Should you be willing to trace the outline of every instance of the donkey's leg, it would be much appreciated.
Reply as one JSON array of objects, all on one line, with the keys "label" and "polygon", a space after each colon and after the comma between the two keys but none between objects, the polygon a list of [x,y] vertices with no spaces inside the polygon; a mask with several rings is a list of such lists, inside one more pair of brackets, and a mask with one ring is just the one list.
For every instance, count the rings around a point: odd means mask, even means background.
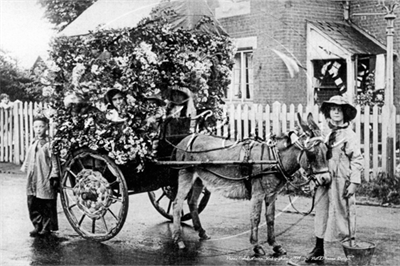
[{"label": "donkey's leg", "polygon": [[201,180],[197,177],[192,188],[192,195],[188,203],[190,211],[192,218],[193,225],[195,230],[199,232],[200,241],[201,240],[206,240],[211,238],[206,234],[206,232],[202,227],[199,217],[198,210],[198,201],[204,187]]},{"label": "donkey's leg", "polygon": [[256,256],[261,256],[265,255],[265,251],[263,249],[261,245],[259,245],[258,238],[258,229],[260,221],[261,214],[262,208],[262,199],[263,201],[262,195],[252,195],[251,204],[252,205],[251,210],[250,220],[251,224],[251,229],[250,242],[253,246],[253,250]]},{"label": "donkey's leg", "polygon": [[175,243],[178,245],[179,249],[184,249],[185,245],[182,239],[181,217],[182,213],[183,205],[184,201],[188,194],[193,184],[194,180],[193,176],[194,172],[184,169],[179,171],[178,185],[178,189],[176,197],[173,203],[173,232],[172,236]]},{"label": "donkey's leg", "polygon": [[268,231],[268,244],[273,247],[274,255],[275,256],[279,256],[284,255],[287,253],[285,249],[283,249],[281,245],[276,242],[275,235],[274,225],[275,223],[275,197],[270,197],[265,199],[266,209],[267,233]]}]

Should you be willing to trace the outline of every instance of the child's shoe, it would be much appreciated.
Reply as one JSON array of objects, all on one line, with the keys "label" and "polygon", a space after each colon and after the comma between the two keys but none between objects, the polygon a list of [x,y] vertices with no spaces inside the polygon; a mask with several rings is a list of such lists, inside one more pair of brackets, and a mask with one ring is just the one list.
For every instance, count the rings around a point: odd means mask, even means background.
[{"label": "child's shoe", "polygon": [[33,230],[29,233],[31,237],[35,237],[39,235],[39,230],[40,232],[39,227],[40,226],[35,226],[34,230]]},{"label": "child's shoe", "polygon": [[51,231],[47,229],[45,229],[41,230],[39,233],[38,231],[38,235],[43,237],[51,235]]}]

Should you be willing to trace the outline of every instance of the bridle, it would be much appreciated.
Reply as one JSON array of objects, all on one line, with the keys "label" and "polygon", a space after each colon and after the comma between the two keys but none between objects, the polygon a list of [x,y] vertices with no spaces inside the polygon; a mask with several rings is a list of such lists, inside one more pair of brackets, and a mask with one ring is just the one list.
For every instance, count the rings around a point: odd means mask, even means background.
[{"label": "bridle", "polygon": [[[307,181],[301,184],[295,185],[291,183],[292,179],[291,175],[286,172],[283,167],[279,153],[275,147],[276,156],[278,163],[278,167],[280,171],[285,178],[291,185],[295,187],[299,187],[303,186],[307,184],[311,181],[317,180],[315,176],[317,175],[329,173],[329,169],[328,168],[317,171],[314,171],[312,166],[309,162],[308,166],[305,170],[301,165],[301,161],[304,154],[307,156],[307,153],[311,147],[318,145],[316,143],[310,147],[307,146],[308,143],[316,141],[325,142],[321,135],[316,137],[311,138],[305,133],[304,133],[297,137],[296,141],[294,141],[294,145],[295,145],[300,149],[300,153],[297,157],[297,162],[300,167],[305,171],[306,175],[304,176]],[[307,137],[304,144],[299,141],[305,137]],[[308,157],[307,160],[308,161]]]}]

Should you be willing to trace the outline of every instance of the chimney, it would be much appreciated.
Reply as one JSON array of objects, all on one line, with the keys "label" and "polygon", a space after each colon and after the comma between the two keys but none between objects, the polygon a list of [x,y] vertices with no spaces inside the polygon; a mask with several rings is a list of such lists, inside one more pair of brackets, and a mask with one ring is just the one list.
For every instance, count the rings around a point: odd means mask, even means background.
[{"label": "chimney", "polygon": [[350,18],[350,1],[348,0],[347,1],[343,1],[343,16],[345,21],[348,22],[349,22]]}]

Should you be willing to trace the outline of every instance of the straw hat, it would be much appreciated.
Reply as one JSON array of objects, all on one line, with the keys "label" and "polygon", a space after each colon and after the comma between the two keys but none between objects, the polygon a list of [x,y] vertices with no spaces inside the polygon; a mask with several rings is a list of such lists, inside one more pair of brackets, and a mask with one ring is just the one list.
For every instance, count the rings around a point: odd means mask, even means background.
[{"label": "straw hat", "polygon": [[329,113],[332,106],[339,106],[341,107],[343,111],[344,121],[349,121],[353,120],[356,116],[357,115],[357,111],[355,107],[350,104],[347,99],[340,95],[337,95],[332,97],[327,101],[323,102],[321,106],[321,111],[324,115],[326,117],[330,117]]},{"label": "straw hat", "polygon": [[145,99],[149,100],[153,100],[157,101],[160,105],[164,106],[166,104],[164,100],[161,95],[161,92],[158,93],[152,94],[151,94],[144,97]]}]

